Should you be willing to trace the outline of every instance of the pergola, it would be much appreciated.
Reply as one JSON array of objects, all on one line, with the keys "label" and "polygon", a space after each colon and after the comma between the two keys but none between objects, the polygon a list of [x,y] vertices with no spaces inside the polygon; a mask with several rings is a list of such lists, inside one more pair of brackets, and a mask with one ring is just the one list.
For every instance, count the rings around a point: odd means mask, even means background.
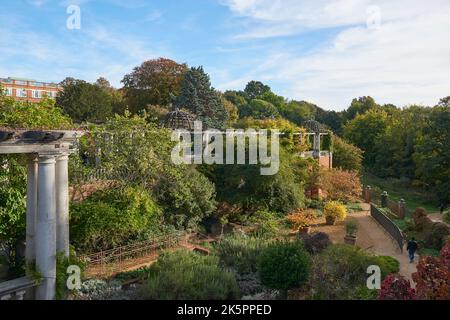
[{"label": "pergola", "polygon": [[69,155],[76,150],[77,141],[84,133],[80,131],[37,131],[6,129],[0,129],[0,154],[28,154],[26,213],[26,242],[25,257],[27,263],[35,263],[36,269],[42,276],[42,280],[36,289],[35,298],[39,300],[50,300],[55,298],[56,270],[56,252],[63,252],[65,256],[69,256],[69,194],[68,163]]}]

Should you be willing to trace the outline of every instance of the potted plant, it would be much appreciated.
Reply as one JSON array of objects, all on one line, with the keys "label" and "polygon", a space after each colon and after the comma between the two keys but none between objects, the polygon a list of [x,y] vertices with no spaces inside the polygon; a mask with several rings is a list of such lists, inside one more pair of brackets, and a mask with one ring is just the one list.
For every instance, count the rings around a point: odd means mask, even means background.
[{"label": "potted plant", "polygon": [[344,242],[347,244],[351,245],[355,245],[357,237],[356,235],[357,233],[358,226],[356,222],[354,221],[350,221],[346,223],[346,235],[344,238]]},{"label": "potted plant", "polygon": [[287,216],[287,220],[294,230],[298,231],[300,233],[309,233],[311,229],[311,225],[314,220],[316,217],[314,210],[308,209],[309,210],[305,210],[293,213]]},{"label": "potted plant", "polygon": [[343,221],[346,217],[347,214],[346,207],[340,203],[336,201],[330,201],[325,204],[324,209],[323,211],[325,216],[327,226],[328,225],[333,225],[338,221]]}]

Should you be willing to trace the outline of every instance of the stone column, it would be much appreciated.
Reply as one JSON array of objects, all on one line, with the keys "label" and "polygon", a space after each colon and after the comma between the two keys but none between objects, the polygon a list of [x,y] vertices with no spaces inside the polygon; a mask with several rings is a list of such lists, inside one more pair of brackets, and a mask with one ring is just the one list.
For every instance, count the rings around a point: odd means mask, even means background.
[{"label": "stone column", "polygon": [[314,134],[313,151],[313,156],[318,159],[320,158],[320,151],[321,145],[320,147],[321,140],[321,136],[319,132],[317,132]]},{"label": "stone column", "polygon": [[39,155],[38,166],[38,203],[36,233],[36,269],[42,276],[41,284],[37,287],[36,294],[36,300],[53,300],[55,297],[56,273],[56,206],[55,183],[55,156],[49,155]]},{"label": "stone column", "polygon": [[34,262],[36,258],[35,249],[36,215],[37,215],[37,197],[38,175],[38,161],[36,156],[32,155],[28,161],[27,186],[26,211],[26,250],[25,255],[27,264],[30,264]]},{"label": "stone column", "polygon": [[65,257],[69,257],[69,196],[68,161],[68,154],[64,154],[56,158],[55,176],[56,188],[56,252],[64,252]]}]

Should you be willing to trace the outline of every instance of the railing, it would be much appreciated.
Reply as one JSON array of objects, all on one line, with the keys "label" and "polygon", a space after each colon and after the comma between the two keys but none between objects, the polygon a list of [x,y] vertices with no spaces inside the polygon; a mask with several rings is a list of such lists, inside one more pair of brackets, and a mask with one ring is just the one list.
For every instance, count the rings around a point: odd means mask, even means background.
[{"label": "railing", "polygon": [[87,255],[81,256],[82,261],[88,263],[85,272],[86,277],[94,276],[107,277],[133,266],[139,263],[139,259],[150,260],[154,255],[156,259],[158,251],[162,249],[172,247],[178,244],[189,235],[186,232],[181,231],[148,240],[139,242],[124,246]]},{"label": "railing", "polygon": [[370,211],[371,216],[384,228],[397,243],[401,251],[402,253],[403,251],[403,247],[404,237],[401,231],[397,225],[386,215],[372,203],[370,205],[371,208]]},{"label": "railing", "polygon": [[366,203],[373,203],[380,207],[389,209],[396,217],[400,219],[404,219],[408,215],[408,211],[406,207],[405,199],[400,199],[400,201],[394,201],[390,199],[388,194],[386,191],[382,192],[377,192],[379,191],[374,190],[369,186],[364,186],[363,188],[362,197]]},{"label": "railing", "polygon": [[28,295],[32,295],[33,291],[33,288],[37,286],[36,281],[28,277],[20,278],[0,283],[0,300],[22,300],[26,299]]}]

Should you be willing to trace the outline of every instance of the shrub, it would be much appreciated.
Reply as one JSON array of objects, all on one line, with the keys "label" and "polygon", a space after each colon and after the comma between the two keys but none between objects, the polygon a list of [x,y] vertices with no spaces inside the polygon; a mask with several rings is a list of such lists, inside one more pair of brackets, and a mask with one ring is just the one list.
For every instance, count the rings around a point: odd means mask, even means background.
[{"label": "shrub", "polygon": [[358,199],[361,194],[362,190],[362,186],[359,177],[358,173],[354,172],[337,169],[327,170],[322,172],[321,177],[320,186],[327,196],[327,199],[332,200],[347,202],[354,202]]},{"label": "shrub", "polygon": [[375,256],[374,259],[374,265],[378,265],[381,269],[382,275],[383,278],[392,273],[398,273],[400,270],[400,262],[396,259],[390,256]]},{"label": "shrub", "polygon": [[417,272],[413,273],[412,277],[416,284],[417,295],[420,299],[441,300],[449,300],[450,298],[449,288],[450,284],[450,271],[440,258],[432,257],[428,256],[426,257],[422,257],[417,265]]},{"label": "shrub", "polygon": [[222,265],[233,269],[242,274],[256,272],[258,259],[262,252],[268,246],[268,241],[261,238],[253,237],[249,237],[245,235],[233,234],[222,238],[215,246],[215,250],[219,258]]},{"label": "shrub", "polygon": [[450,233],[450,227],[448,226],[444,223],[437,222],[432,224],[430,229],[426,230],[425,237],[425,244],[426,246],[434,249],[439,250],[443,247],[446,241],[446,240]]},{"label": "shrub", "polygon": [[259,277],[263,285],[270,288],[279,290],[285,295],[287,294],[287,290],[301,286],[309,279],[311,261],[309,256],[300,241],[293,242],[277,241],[277,242],[270,244],[262,253],[258,263],[258,271]]},{"label": "shrub", "polygon": [[340,203],[336,201],[330,201],[325,204],[324,211],[324,215],[327,217],[331,217],[336,219],[342,221],[346,218],[347,213],[346,211],[346,207]]},{"label": "shrub", "polygon": [[124,187],[98,191],[81,203],[75,203],[71,205],[71,238],[76,248],[85,251],[97,251],[109,249],[118,246],[123,245],[131,241],[146,237],[150,232],[157,232],[160,230],[154,230],[160,226],[159,219],[161,211],[149,193],[145,190],[139,187]]},{"label": "shrub", "polygon": [[312,209],[309,209],[305,210],[299,211],[292,213],[285,217],[287,221],[294,230],[297,230],[303,227],[306,227],[310,225],[314,220],[316,216],[315,212],[316,211]]},{"label": "shrub", "polygon": [[411,289],[410,281],[401,276],[397,274],[390,274],[385,278],[381,284],[381,289],[379,295],[379,300],[414,300],[416,296],[415,291],[412,287]]},{"label": "shrub", "polygon": [[320,232],[315,232],[317,233],[308,234],[302,233],[304,234],[299,234],[300,240],[304,242],[303,243],[305,248],[310,254],[314,255],[319,253],[325,249],[329,246],[333,244],[332,243],[329,237],[326,233]]},{"label": "shrub", "polygon": [[370,255],[358,247],[338,244],[330,246],[314,258],[312,276],[310,281],[312,298],[329,300],[340,299],[360,299],[362,294],[366,298],[376,298],[374,295],[368,294],[361,288],[366,287],[367,275],[367,267],[371,265],[380,265],[382,275],[386,275],[390,270],[379,261],[380,257]]},{"label": "shrub", "polygon": [[235,277],[232,272],[224,270],[218,266],[219,262],[218,257],[212,256],[203,256],[184,250],[180,250],[175,252],[166,252],[161,254],[157,262],[150,267],[148,279],[143,288],[142,293],[143,298],[147,299],[168,300],[216,300],[235,299],[239,298],[239,292]]},{"label": "shrub", "polygon": [[69,257],[65,257],[63,252],[58,252],[56,255],[56,291],[55,295],[56,299],[60,300],[65,298],[67,293],[67,281],[69,276],[67,272],[69,266],[75,265],[79,267],[81,271],[80,277],[83,278],[83,273],[86,266],[85,262],[81,261],[77,256],[75,250],[71,245]]},{"label": "shrub", "polygon": [[279,228],[279,223],[276,221],[272,220],[268,220],[268,221],[261,222],[256,225],[256,226],[249,234],[254,237],[261,238],[265,238],[267,239],[272,238],[278,234]]},{"label": "shrub", "polygon": [[448,224],[450,224],[450,210],[446,210],[443,214],[443,221],[447,223]]},{"label": "shrub", "polygon": [[422,231],[430,226],[432,223],[431,219],[427,216],[427,212],[424,208],[418,207],[413,214],[414,225],[416,231]]},{"label": "shrub", "polygon": [[450,242],[447,242],[441,250],[440,252],[440,256],[444,265],[446,265],[449,270],[450,268]]},{"label": "shrub", "polygon": [[362,167],[363,151],[357,147],[347,142],[335,135],[332,136],[333,144],[333,166],[337,168],[358,172],[360,172]]},{"label": "shrub", "polygon": [[317,199],[310,199],[308,198],[306,203],[307,207],[312,209],[323,210],[325,204],[323,200]]}]

